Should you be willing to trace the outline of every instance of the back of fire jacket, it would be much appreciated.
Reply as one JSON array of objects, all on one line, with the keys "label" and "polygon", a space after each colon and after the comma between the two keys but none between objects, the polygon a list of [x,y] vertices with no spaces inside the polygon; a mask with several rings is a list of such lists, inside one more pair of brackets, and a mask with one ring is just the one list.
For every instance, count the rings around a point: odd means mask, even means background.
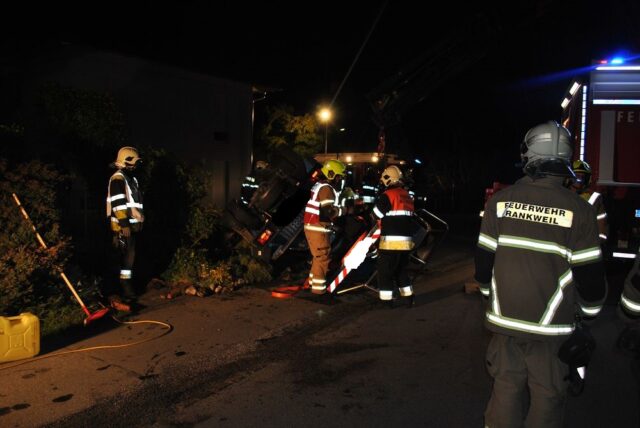
[{"label": "back of fire jacket", "polygon": [[488,202],[483,219],[478,244],[480,256],[476,255],[476,279],[483,284],[480,291],[490,299],[486,314],[486,326],[494,332],[515,336],[544,339],[563,338],[572,333],[576,309],[589,317],[597,315],[605,298],[605,288],[595,209],[577,195],[562,186],[562,179],[557,177],[532,178],[527,176],[519,180],[516,184],[498,192]]}]

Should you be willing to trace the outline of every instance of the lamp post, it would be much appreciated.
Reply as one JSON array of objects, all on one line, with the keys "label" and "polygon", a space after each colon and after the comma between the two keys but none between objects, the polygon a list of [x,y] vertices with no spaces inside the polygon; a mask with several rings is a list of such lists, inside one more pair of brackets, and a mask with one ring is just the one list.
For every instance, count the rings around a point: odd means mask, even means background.
[{"label": "lamp post", "polygon": [[321,109],[318,113],[318,117],[320,121],[320,122],[324,123],[325,127],[325,136],[324,140],[325,148],[325,155],[328,151],[328,124],[331,119],[332,115],[332,113],[330,109],[326,107]]}]

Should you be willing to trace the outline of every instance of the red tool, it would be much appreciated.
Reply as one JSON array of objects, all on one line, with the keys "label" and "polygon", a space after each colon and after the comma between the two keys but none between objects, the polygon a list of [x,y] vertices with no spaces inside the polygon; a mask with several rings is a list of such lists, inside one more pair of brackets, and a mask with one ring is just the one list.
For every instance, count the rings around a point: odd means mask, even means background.
[{"label": "red tool", "polygon": [[281,298],[287,298],[294,297],[296,293],[304,289],[310,288],[309,281],[307,278],[302,286],[298,285],[286,286],[281,286],[274,289],[271,292],[272,297]]},{"label": "red tool", "polygon": [[[109,308],[103,308],[98,310],[93,313],[90,312],[80,297],[63,271],[61,269],[60,274],[63,280],[70,290],[80,305],[87,316],[84,321],[85,326],[93,321],[101,318],[109,312]],[[38,241],[44,249],[48,248],[46,244],[38,232],[23,206],[15,193],[12,194],[12,195],[25,220],[31,225],[31,227],[35,234]]]}]

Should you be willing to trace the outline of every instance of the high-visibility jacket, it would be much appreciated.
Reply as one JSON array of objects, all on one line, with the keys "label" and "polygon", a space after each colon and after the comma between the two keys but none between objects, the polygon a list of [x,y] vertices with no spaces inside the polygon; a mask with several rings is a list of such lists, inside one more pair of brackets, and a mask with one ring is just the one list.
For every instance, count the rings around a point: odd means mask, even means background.
[{"label": "high-visibility jacket", "polygon": [[106,205],[106,214],[110,221],[112,231],[117,232],[126,227],[130,227],[133,231],[137,231],[141,230],[144,217],[142,194],[139,188],[138,182],[135,177],[130,177],[121,170],[118,170],[110,177],[107,194]]},{"label": "high-visibility jacket", "polygon": [[594,208],[573,192],[563,187],[561,177],[532,178],[527,176],[519,180],[516,184],[498,192],[488,201],[483,218],[476,255],[476,279],[481,285],[481,292],[490,299],[485,319],[488,330],[507,335],[543,339],[562,338],[573,333],[576,307],[585,316],[595,317],[601,309],[606,295],[605,279]]},{"label": "high-visibility jacket", "polygon": [[380,195],[375,204],[373,211],[374,215],[378,218],[381,223],[381,234],[378,249],[385,250],[408,251],[413,249],[414,245],[413,238],[415,231],[415,224],[412,219],[414,212],[414,203],[413,199],[407,190],[399,185],[394,187],[390,187]]},{"label": "high-visibility jacket", "polygon": [[580,193],[580,196],[595,208],[598,222],[599,236],[603,241],[607,241],[607,215],[604,204],[602,195],[597,192],[591,192],[588,191]]},{"label": "high-visibility jacket", "polygon": [[338,194],[329,183],[321,181],[316,183],[311,190],[311,196],[305,208],[303,221],[305,230],[330,233],[331,218],[327,215],[327,208],[335,208],[337,215],[341,215],[343,209],[339,206],[338,199]]},{"label": "high-visibility jacket", "polygon": [[625,279],[623,291],[621,295],[620,303],[625,313],[633,318],[640,318],[640,248],[637,253],[633,266],[631,270]]}]

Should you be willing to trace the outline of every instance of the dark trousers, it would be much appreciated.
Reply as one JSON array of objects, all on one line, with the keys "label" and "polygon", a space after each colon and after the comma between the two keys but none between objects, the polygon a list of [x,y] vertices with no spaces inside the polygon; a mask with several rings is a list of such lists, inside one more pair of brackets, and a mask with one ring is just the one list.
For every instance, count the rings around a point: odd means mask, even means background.
[{"label": "dark trousers", "polygon": [[412,294],[411,287],[411,281],[406,268],[408,264],[410,251],[400,251],[380,250],[377,261],[377,269],[378,287],[380,291],[380,296],[382,300],[389,300],[382,296],[387,296],[397,288],[401,289],[402,296],[408,296]]},{"label": "dark trousers", "polygon": [[129,300],[134,299],[136,296],[133,285],[133,267],[135,262],[136,246],[136,234],[132,233],[128,238],[114,232],[112,243],[109,272],[105,292],[108,297],[120,295]]},{"label": "dark trousers", "polygon": [[493,389],[485,413],[485,426],[492,428],[534,428],[538,427],[553,428],[562,428],[564,411],[568,386],[565,377],[568,373],[568,367],[560,361],[557,355],[561,342],[537,341],[498,334],[494,334],[488,346],[486,358],[487,370],[494,380]]}]

